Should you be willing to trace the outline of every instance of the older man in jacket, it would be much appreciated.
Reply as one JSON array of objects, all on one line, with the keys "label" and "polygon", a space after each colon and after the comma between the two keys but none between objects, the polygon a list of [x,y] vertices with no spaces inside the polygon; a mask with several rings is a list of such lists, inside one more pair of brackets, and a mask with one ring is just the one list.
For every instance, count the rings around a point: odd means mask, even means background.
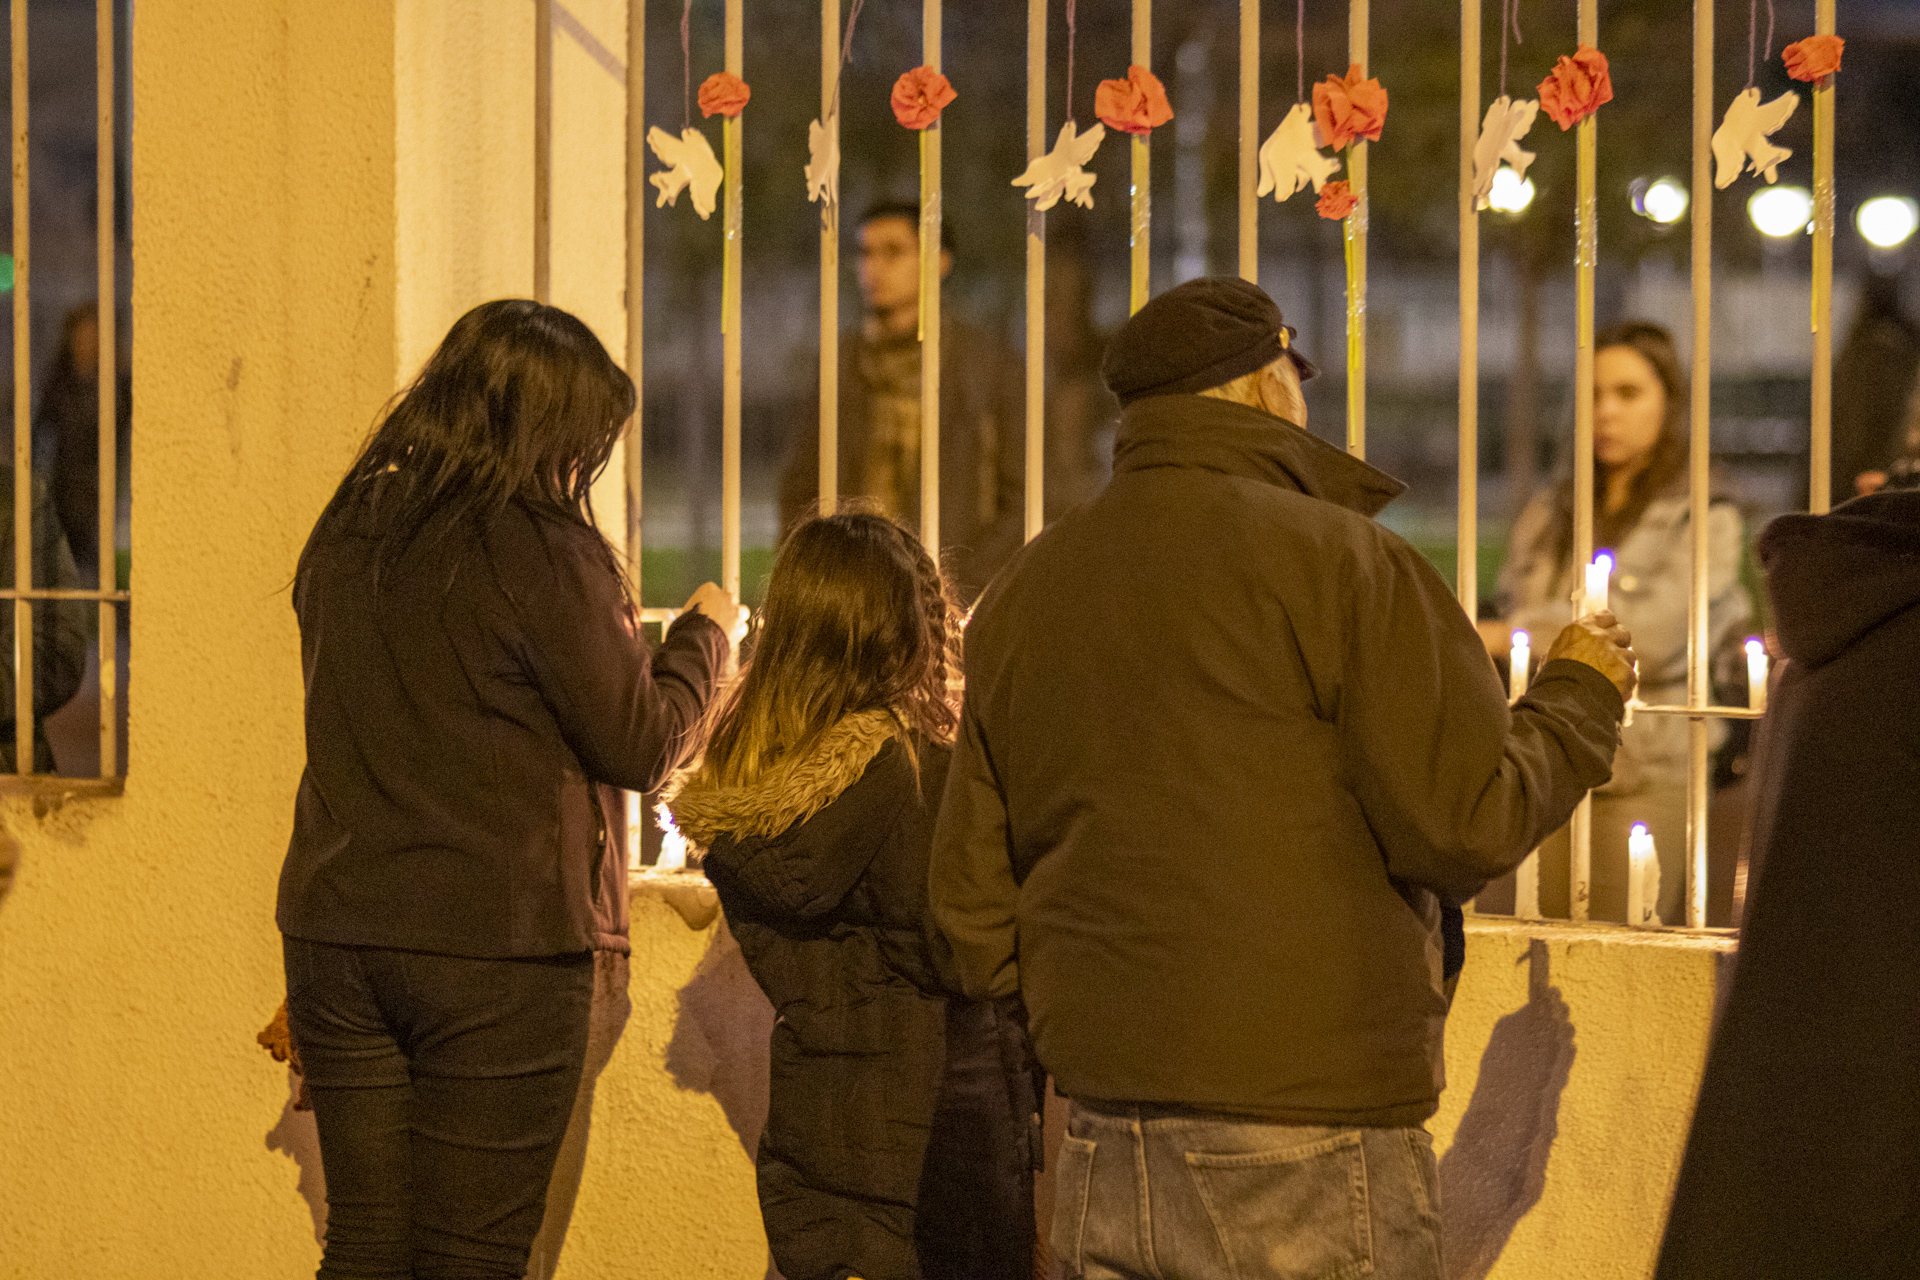
[{"label": "older man in jacket", "polygon": [[1114,339],[1103,372],[1123,407],[1111,484],[1020,551],[982,598],[966,636],[967,704],[933,851],[932,905],[974,995],[1024,993],[1040,1058],[1072,1105],[1059,1167],[1051,1243],[1070,1273],[1117,1277],[1371,1274],[1437,1280],[1442,1274],[1435,1165],[1425,1129],[1443,1083],[1441,902],[1465,900],[1567,819],[1584,792],[1607,779],[1632,670],[1626,635],[1606,613],[1574,623],[1554,642],[1528,696],[1511,709],[1472,625],[1424,558],[1371,519],[1404,486],[1307,433],[1299,378],[1312,372],[1267,294],[1237,279],[1191,281],[1149,302]]}]

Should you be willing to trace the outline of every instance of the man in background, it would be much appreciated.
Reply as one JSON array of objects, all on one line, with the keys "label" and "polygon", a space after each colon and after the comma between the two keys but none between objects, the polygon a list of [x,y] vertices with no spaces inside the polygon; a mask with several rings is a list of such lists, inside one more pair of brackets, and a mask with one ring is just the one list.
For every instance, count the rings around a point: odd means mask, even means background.
[{"label": "man in background", "polygon": [[[842,334],[840,349],[838,447],[840,496],[865,498],[912,528],[920,521],[921,382],[919,208],[913,203],[889,202],[871,206],[858,224],[858,278],[865,309],[859,325]],[[1021,541],[1024,456],[1024,376],[1022,363],[997,336],[954,318],[944,308],[941,320],[939,516],[941,557],[965,600],[970,601]],[[783,532],[811,510],[818,497],[819,433],[817,399],[810,397],[789,442],[780,488],[780,519]],[[955,261],[952,223],[942,219],[940,273],[946,279]]]}]

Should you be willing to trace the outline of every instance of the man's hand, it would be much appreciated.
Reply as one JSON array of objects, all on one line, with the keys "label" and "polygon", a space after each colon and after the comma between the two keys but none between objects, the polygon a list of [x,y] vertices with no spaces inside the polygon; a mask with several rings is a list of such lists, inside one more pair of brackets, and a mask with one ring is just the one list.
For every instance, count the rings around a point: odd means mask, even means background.
[{"label": "man's hand", "polygon": [[700,612],[719,625],[726,634],[730,646],[737,646],[744,637],[746,631],[748,612],[734,597],[709,580],[696,588],[681,612]]},{"label": "man's hand", "polygon": [[1623,700],[1630,698],[1637,684],[1636,657],[1632,650],[1630,633],[1609,610],[1579,618],[1561,630],[1546,654],[1546,661],[1568,659],[1584,663],[1602,674],[1620,691]]}]

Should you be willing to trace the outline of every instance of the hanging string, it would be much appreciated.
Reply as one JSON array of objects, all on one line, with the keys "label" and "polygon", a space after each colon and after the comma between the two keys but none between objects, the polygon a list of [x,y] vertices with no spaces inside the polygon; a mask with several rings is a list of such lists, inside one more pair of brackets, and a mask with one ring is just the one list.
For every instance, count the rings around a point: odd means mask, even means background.
[{"label": "hanging string", "polygon": [[826,118],[831,119],[837,112],[837,99],[844,70],[850,61],[850,53],[855,27],[866,0],[852,0],[843,39],[838,68]]},{"label": "hanging string", "polygon": [[[1750,0],[1749,55],[1746,87],[1753,87],[1756,70],[1755,43],[1758,24],[1758,0]],[[1774,36],[1775,14],[1773,0],[1767,0],[1767,32],[1765,45],[1760,54],[1759,61],[1763,63],[1771,60],[1771,48]]]},{"label": "hanging string", "polygon": [[1296,0],[1296,102],[1304,102],[1306,98],[1304,83],[1304,33],[1305,29],[1304,16],[1305,0]]},{"label": "hanging string", "polygon": [[1514,44],[1524,43],[1518,20],[1519,0],[1502,0],[1501,31],[1502,40],[1501,49],[1500,96],[1506,97],[1508,93],[1508,38],[1510,33]]},{"label": "hanging string", "polygon": [[683,103],[685,128],[691,129],[691,106],[692,102],[690,60],[690,23],[692,0],[685,0],[680,27],[680,34],[683,58]]},{"label": "hanging string", "polygon": [[1069,122],[1074,120],[1073,103],[1073,87],[1076,38],[1076,7],[1075,0],[1065,0],[1065,18],[1068,35],[1067,68],[1066,75],[1066,117]]}]

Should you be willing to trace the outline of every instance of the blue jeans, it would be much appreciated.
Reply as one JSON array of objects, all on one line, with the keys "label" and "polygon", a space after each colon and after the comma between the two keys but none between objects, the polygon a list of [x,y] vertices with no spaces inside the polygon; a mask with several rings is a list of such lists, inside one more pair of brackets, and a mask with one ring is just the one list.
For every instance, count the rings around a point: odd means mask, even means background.
[{"label": "blue jeans", "polygon": [[1371,1275],[1396,1280],[1442,1280],[1437,1173],[1430,1139],[1422,1127],[1351,1129],[1292,1126],[1146,1106],[1096,1109],[1074,1102],[1059,1159],[1051,1246],[1070,1276],[1094,1280],[1329,1280]]}]

